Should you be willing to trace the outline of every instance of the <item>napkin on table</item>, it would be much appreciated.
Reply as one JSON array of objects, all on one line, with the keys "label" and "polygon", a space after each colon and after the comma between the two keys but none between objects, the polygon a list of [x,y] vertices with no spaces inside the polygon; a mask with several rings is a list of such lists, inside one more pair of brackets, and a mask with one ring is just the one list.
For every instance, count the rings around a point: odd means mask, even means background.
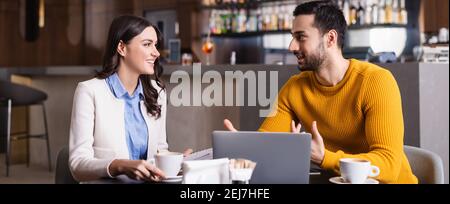
[{"label": "napkin on table", "polygon": [[223,159],[202,160],[184,161],[182,165],[183,173],[183,184],[230,184],[229,159],[227,158],[221,158]]}]

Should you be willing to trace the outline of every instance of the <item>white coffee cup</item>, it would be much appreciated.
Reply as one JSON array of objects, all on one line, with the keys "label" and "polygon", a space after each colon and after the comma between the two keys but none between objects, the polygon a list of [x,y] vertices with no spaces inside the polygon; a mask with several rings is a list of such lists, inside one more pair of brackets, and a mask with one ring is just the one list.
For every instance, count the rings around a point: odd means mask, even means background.
[{"label": "white coffee cup", "polygon": [[439,42],[444,43],[448,42],[449,40],[449,32],[447,28],[441,28],[439,31],[438,38]]},{"label": "white coffee cup", "polygon": [[361,184],[365,182],[368,176],[369,177],[375,177],[379,175],[380,171],[380,170],[377,166],[371,165],[370,161],[364,159],[352,158],[342,158],[344,159],[340,159],[340,172],[342,177],[345,181],[346,182],[354,184]]},{"label": "white coffee cup", "polygon": [[155,157],[155,161],[157,168],[158,168],[163,171],[166,177],[172,177],[177,176],[181,168],[181,166],[183,159],[183,154],[178,152],[164,152],[162,153],[158,153]]}]

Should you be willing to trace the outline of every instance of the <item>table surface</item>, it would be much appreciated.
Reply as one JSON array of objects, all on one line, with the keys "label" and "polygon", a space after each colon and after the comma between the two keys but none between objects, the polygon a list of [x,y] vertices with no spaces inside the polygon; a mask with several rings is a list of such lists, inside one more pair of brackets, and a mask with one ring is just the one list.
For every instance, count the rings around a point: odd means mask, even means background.
[{"label": "table surface", "polygon": [[[158,182],[138,181],[130,178],[125,175],[121,175],[115,178],[107,178],[91,181],[85,183],[88,184],[180,184],[183,182],[169,182],[171,183],[165,182]],[[310,174],[310,184],[331,184],[333,183],[329,182],[329,178],[335,176],[328,173],[319,172],[321,173],[319,174],[315,174],[317,173]]]}]

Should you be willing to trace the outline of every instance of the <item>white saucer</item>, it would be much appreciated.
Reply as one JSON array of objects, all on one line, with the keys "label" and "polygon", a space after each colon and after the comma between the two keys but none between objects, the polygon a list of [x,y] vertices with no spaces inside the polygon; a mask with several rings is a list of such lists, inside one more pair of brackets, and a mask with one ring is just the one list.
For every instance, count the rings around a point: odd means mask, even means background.
[{"label": "white saucer", "polygon": [[182,175],[177,175],[179,176],[166,176],[166,179],[163,180],[175,180],[182,179]]},{"label": "white saucer", "polygon": [[182,177],[184,176],[181,175],[177,175],[179,176],[166,176],[166,178],[162,180],[161,181],[161,182],[166,183],[177,183],[182,181]]},{"label": "white saucer", "polygon": [[160,181],[163,183],[178,183],[182,181],[182,178],[177,178],[179,179],[166,179]]},{"label": "white saucer", "polygon": [[[328,180],[331,182],[337,184],[349,184],[351,183],[345,182],[345,181],[342,177],[338,176],[337,177],[333,177]],[[366,184],[379,184],[379,181],[376,180],[371,178],[369,178],[363,183]]]}]

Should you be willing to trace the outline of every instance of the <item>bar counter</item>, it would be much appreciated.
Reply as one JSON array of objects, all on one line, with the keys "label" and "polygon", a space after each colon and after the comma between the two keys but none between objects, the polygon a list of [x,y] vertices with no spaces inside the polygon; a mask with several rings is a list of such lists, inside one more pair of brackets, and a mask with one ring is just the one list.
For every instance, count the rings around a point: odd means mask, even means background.
[{"label": "bar counter", "polygon": [[[431,150],[440,155],[444,162],[445,174],[445,182],[448,183],[449,161],[449,64],[410,63],[393,63],[380,65],[391,71],[396,79],[401,91],[405,129],[405,144],[420,147]],[[169,102],[168,108],[167,127],[168,141],[170,148],[174,151],[181,151],[188,147],[199,150],[211,147],[211,131],[216,130],[224,130],[222,122],[225,117],[231,119],[240,130],[256,130],[264,118],[259,116],[259,110],[268,108],[257,106],[207,106],[203,105],[197,106],[183,106],[175,107]],[[70,121],[70,116],[74,91],[78,82],[92,78],[100,66],[52,66],[50,67],[11,68],[0,68],[0,80],[9,80],[14,76],[29,78],[32,86],[47,92],[49,96],[47,102],[51,145],[53,146],[52,158],[56,159],[56,151],[68,144]],[[278,89],[292,76],[299,73],[296,65],[250,65],[222,65],[200,66],[202,75],[210,71],[217,71],[223,77],[227,71],[233,72],[238,71],[245,73],[249,71],[266,73],[268,79],[270,71],[277,71]],[[194,70],[192,66],[170,65],[164,65],[163,80],[166,84],[168,96],[177,83],[169,83],[171,77],[179,75],[187,75],[191,77],[191,83],[201,83],[202,91],[209,85],[201,82],[201,77],[192,77]],[[33,148],[31,154],[31,159],[40,163],[46,164],[45,158],[39,158],[35,155],[43,155],[45,148]],[[39,110],[34,111],[30,108],[30,130],[34,129],[40,125],[33,125],[34,118],[40,118]],[[271,78],[266,83],[270,83],[275,79]]]}]

